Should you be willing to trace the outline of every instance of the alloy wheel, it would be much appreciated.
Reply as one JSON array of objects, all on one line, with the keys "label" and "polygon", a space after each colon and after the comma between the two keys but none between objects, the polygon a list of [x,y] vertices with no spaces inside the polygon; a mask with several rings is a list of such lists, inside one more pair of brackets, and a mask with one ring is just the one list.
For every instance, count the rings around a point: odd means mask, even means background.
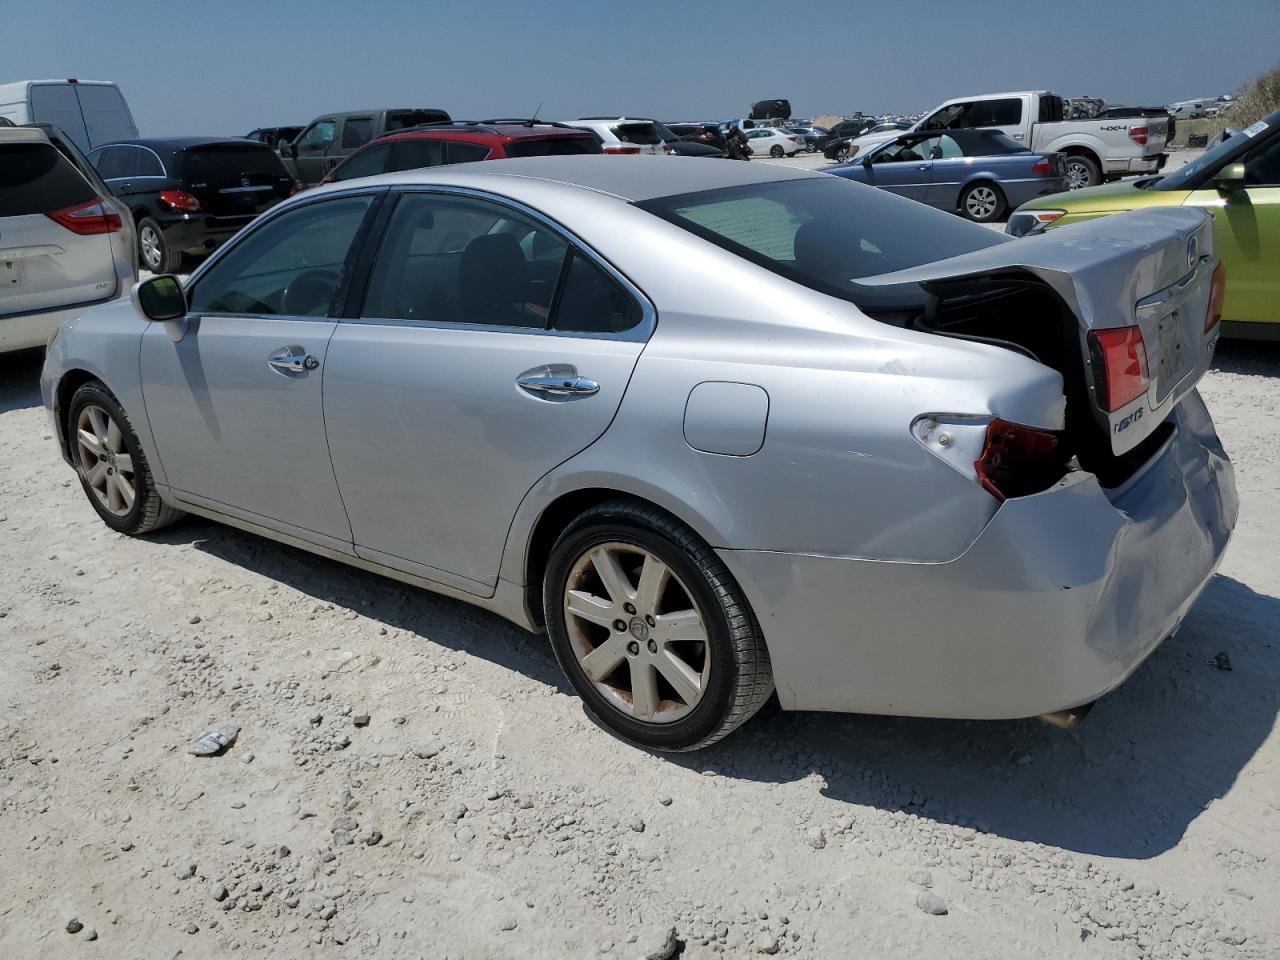
[{"label": "alloy wheel", "polygon": [[971,217],[976,220],[985,220],[994,215],[998,205],[998,201],[994,190],[987,186],[978,186],[970,191],[965,202],[966,210]]},{"label": "alloy wheel", "polygon": [[139,235],[139,240],[144,264],[153,272],[158,272],[162,261],[162,242],[161,238],[155,229],[148,225],[142,228]]},{"label": "alloy wheel", "polygon": [[615,710],[634,719],[655,724],[672,723],[688,715],[702,699],[711,677],[711,651],[705,619],[690,591],[662,559],[640,546],[615,541],[593,545],[577,558],[566,581],[563,600],[567,637],[581,671]]},{"label": "alloy wheel", "polygon": [[1068,159],[1066,166],[1068,189],[1073,190],[1089,187],[1090,173],[1087,167],[1082,163]]},{"label": "alloy wheel", "polygon": [[76,438],[79,463],[86,482],[101,506],[114,516],[125,517],[132,510],[137,497],[137,479],[132,458],[127,449],[122,431],[107,411],[96,404],[89,404],[82,409],[77,419]]}]

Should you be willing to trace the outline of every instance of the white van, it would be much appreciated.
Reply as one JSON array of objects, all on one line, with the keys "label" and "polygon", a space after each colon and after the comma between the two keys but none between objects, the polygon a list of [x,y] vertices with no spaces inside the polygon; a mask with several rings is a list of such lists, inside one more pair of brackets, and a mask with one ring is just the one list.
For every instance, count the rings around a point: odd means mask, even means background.
[{"label": "white van", "polygon": [[124,97],[115,82],[66,79],[54,80],[22,81],[0,85],[0,116],[17,125],[40,121],[54,123],[85,153],[103,144],[119,140],[137,138],[138,131]]}]

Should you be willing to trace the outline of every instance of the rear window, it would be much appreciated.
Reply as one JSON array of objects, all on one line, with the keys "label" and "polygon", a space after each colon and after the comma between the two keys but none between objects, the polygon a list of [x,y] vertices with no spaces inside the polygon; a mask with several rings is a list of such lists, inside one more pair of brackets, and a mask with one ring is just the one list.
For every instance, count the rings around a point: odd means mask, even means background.
[{"label": "rear window", "polygon": [[48,144],[0,144],[0,217],[21,216],[48,213],[91,201],[97,196],[87,182],[55,148]]},{"label": "rear window", "polygon": [[1038,118],[1039,122],[1061,122],[1064,118],[1064,100],[1056,95],[1044,95],[1040,97]]},{"label": "rear window", "polygon": [[392,111],[387,114],[386,121],[386,131],[390,132],[396,130],[428,123],[447,122],[451,119],[447,112],[440,110],[407,110],[403,111]]},{"label": "rear window", "polygon": [[543,140],[522,140],[506,144],[505,150],[507,157],[516,158],[539,156],[549,156],[591,154],[599,154],[603,152],[596,138],[589,136],[581,137],[562,137]]},{"label": "rear window", "polygon": [[646,145],[658,144],[662,141],[654,123],[627,123],[613,126],[610,131],[623,143]]},{"label": "rear window", "polygon": [[215,145],[187,149],[176,154],[174,175],[179,179],[190,181],[200,181],[252,174],[264,174],[272,176],[286,176],[287,172],[276,154],[267,146],[251,146],[247,144]]},{"label": "rear window", "polygon": [[884,308],[903,301],[904,290],[865,286],[860,280],[956,256],[1007,241],[1003,236],[952,215],[836,176],[778,182],[752,184],[641,201],[637,206],[758,265],[808,287],[868,307]]}]

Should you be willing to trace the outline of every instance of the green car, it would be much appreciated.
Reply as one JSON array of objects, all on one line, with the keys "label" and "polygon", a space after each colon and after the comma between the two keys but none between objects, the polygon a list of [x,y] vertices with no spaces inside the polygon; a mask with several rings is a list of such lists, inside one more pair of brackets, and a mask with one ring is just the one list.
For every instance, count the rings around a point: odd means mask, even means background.
[{"label": "green car", "polygon": [[1038,198],[1021,206],[1010,218],[1005,231],[1012,236],[1025,236],[1092,218],[1153,206],[1194,205],[1210,209],[1214,214],[1216,250],[1226,268],[1226,294],[1223,309],[1223,336],[1247,339],[1280,340],[1280,111],[1276,111],[1207,151],[1201,157],[1169,175],[1120,182]]}]

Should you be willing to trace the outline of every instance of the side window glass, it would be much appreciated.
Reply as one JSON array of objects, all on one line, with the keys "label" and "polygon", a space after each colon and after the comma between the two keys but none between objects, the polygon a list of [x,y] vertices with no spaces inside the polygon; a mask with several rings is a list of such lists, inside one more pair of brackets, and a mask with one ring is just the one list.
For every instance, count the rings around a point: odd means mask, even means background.
[{"label": "side window glass", "polygon": [[556,331],[595,333],[618,333],[629,329],[640,322],[641,310],[639,305],[618,282],[595,263],[575,250],[555,309],[553,327]]},{"label": "side window glass", "polygon": [[373,121],[371,116],[346,118],[343,124],[342,149],[353,149],[363,145],[372,139],[373,127]]},{"label": "side window glass", "polygon": [[312,153],[323,152],[334,141],[336,130],[336,120],[330,119],[316,121],[298,140],[298,151]]},{"label": "side window glass", "polygon": [[1245,163],[1246,173],[1245,181],[1247,186],[1280,186],[1280,137],[1274,137],[1271,142],[1255,152]]},{"label": "side window glass", "polygon": [[149,150],[140,148],[135,151],[138,164],[137,176],[154,177],[161,177],[166,174],[156,154]]},{"label": "side window glass", "polygon": [[1005,126],[1021,124],[1023,101],[1018,98],[1008,98],[976,104],[978,108],[978,120],[970,126]]},{"label": "side window glass", "polygon": [[352,243],[374,197],[365,195],[320,201],[291,210],[244,237],[199,280],[189,299],[192,313],[225,313],[322,317],[330,313],[346,269]]},{"label": "side window glass", "polygon": [[120,172],[123,168],[121,160],[122,149],[118,147],[104,147],[90,155],[91,161],[101,177],[105,180],[117,179],[123,176]]},{"label": "side window glass", "polygon": [[447,146],[448,163],[463,163],[484,160],[489,154],[490,148],[484,145],[456,142],[450,142]]},{"label": "side window glass", "polygon": [[930,140],[931,159],[950,159],[964,157],[964,152],[960,145],[954,138],[944,135],[934,140]]},{"label": "side window glass", "polygon": [[545,328],[567,246],[553,231],[503,206],[469,198],[430,194],[405,194],[400,200],[388,224],[370,280],[362,318]]},{"label": "side window glass", "polygon": [[385,171],[390,150],[388,145],[379,144],[360,151],[336,168],[333,175],[334,181],[342,181],[381,174]]},{"label": "side window glass", "polygon": [[435,140],[414,140],[397,141],[393,143],[387,172],[422,168],[444,164],[444,142]]}]

